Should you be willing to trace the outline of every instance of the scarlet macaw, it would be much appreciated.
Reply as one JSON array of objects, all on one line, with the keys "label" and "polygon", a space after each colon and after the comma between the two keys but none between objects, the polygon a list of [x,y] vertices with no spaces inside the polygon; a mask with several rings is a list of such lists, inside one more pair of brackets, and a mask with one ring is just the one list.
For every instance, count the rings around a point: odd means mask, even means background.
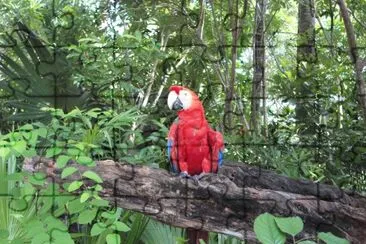
[{"label": "scarlet macaw", "polygon": [[177,110],[178,117],[171,126],[168,135],[167,151],[169,160],[171,165],[172,171],[179,174],[184,177],[190,177],[195,176],[199,178],[206,173],[217,173],[218,169],[223,164],[223,156],[224,144],[223,137],[221,133],[213,130],[209,125],[205,117],[205,112],[201,102],[196,94],[187,88],[182,86],[172,85],[170,89],[167,102],[170,109]]}]

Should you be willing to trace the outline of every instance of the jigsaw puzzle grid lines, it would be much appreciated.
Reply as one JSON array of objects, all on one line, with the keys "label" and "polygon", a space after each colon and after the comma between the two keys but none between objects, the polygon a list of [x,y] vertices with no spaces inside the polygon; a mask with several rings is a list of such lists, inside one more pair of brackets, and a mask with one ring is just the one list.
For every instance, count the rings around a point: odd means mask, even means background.
[{"label": "jigsaw puzzle grid lines", "polygon": [[[13,87],[10,80],[6,82],[9,93],[5,96],[0,96],[0,100],[14,98],[16,92],[20,92],[31,99],[49,97],[47,98],[65,97],[81,97],[85,92],[81,89],[79,94],[61,93],[56,89],[60,77],[52,73],[43,74],[39,72],[39,67],[42,63],[54,64],[56,61],[56,50],[69,47],[67,44],[61,45],[51,45],[43,44],[36,48],[44,49],[49,48],[53,49],[52,60],[41,60],[34,71],[41,77],[51,76],[55,87],[54,93],[43,95],[35,95],[29,92],[31,82],[26,77],[20,78],[28,85],[24,91],[16,91],[17,88]],[[181,42],[179,45],[167,44],[165,49],[180,49],[181,53],[185,49],[194,47],[203,49],[201,55],[202,59],[212,64],[216,63],[221,64],[225,58],[222,54],[222,50],[227,50],[234,47],[241,48],[254,49],[251,43],[244,44],[245,39],[239,40],[239,45],[219,45],[211,47],[201,42],[196,42],[192,40],[188,42],[183,41],[183,31],[188,30],[194,30],[198,25],[198,20],[196,25],[183,24],[181,28]],[[277,142],[259,143],[252,143],[244,141],[225,145],[226,147],[235,146],[240,146],[244,148],[242,149],[256,147],[282,147],[284,146],[296,148],[312,148],[316,149],[325,148],[336,150],[342,150],[342,144],[334,144],[328,145],[328,142],[324,142],[296,144],[286,143],[285,145]],[[121,66],[128,68],[128,76],[117,79],[119,80],[107,81],[103,86],[111,86],[111,108],[115,111],[115,99],[126,98],[126,96],[115,94],[115,85],[122,81],[127,83],[133,79],[134,75],[134,67],[127,63]],[[111,45],[95,48],[91,48],[87,50],[88,54],[93,53],[95,49],[110,51],[112,53],[113,65],[117,68],[117,52],[137,49],[140,47],[128,47],[118,46],[116,42],[116,32],[114,24],[108,26],[113,29],[113,41]],[[73,14],[69,12],[57,13],[55,1],[52,1],[52,9],[54,18],[62,18],[67,17],[69,21],[65,23],[71,23],[67,26],[61,25],[56,25],[53,30],[52,39],[54,44],[57,39],[57,31],[60,29],[71,30],[76,23]],[[180,58],[167,57],[162,63],[169,62],[169,68],[163,66],[162,70],[163,76],[179,75],[179,82],[183,82],[183,72],[175,66]],[[348,54],[348,48],[342,48],[337,46],[317,44],[317,52],[333,49],[341,53]],[[291,99],[303,99],[309,101],[330,98],[331,96],[308,95],[310,96],[292,96]],[[12,43],[7,44],[0,44],[0,48],[11,48],[18,44],[15,38],[11,37],[17,32],[23,30],[14,30],[9,36]],[[94,55],[94,61],[83,56],[86,54],[80,53],[78,60],[85,65],[91,64],[97,60],[97,55]],[[271,98],[267,96],[263,97],[248,97],[245,99],[237,96],[232,100],[244,102],[250,101],[252,98],[261,100]],[[36,197],[50,197],[54,200],[59,196],[54,190],[51,194],[43,194]],[[273,43],[263,46],[263,48],[274,50],[282,45]],[[278,31],[274,35],[284,35],[297,37],[297,33],[285,32]],[[184,7],[185,1],[181,1],[181,13],[188,18],[193,16],[186,13]],[[114,14],[112,8],[106,6],[109,17],[113,19]],[[116,150],[121,150],[114,144],[112,155],[113,159],[116,159]],[[295,49],[300,46],[293,44],[297,41],[286,43],[290,47]],[[15,197],[9,194],[0,194],[0,197],[13,198]],[[214,55],[216,59],[207,59],[207,52]],[[97,96],[100,88],[95,90],[91,88],[93,95]],[[221,83],[215,83],[211,82],[209,86],[221,86]],[[116,133],[115,129],[112,134],[114,143],[116,140]],[[37,149],[46,150],[50,148],[47,147],[37,146]],[[117,1],[113,1],[113,8],[117,9]],[[314,158],[316,161],[320,159],[315,155],[320,152],[314,152]],[[238,14],[228,13],[226,18]],[[167,96],[160,96],[159,100],[165,100]],[[234,116],[244,116],[241,114],[237,114],[231,110]],[[187,200],[189,196],[182,196],[182,200]],[[366,47],[360,46],[358,50],[364,50]],[[168,69],[173,69],[174,73],[169,73]],[[67,150],[70,145],[66,145],[63,149]],[[274,208],[276,203],[272,198],[267,201],[274,201]],[[136,98],[133,94],[127,98]],[[127,147],[127,149],[137,149],[134,147]],[[350,60],[343,64],[351,64]],[[334,219],[329,222],[330,226],[334,221]],[[213,48],[216,52],[211,52]],[[316,134],[320,138],[321,134]],[[160,138],[160,140],[165,140],[165,138]],[[150,202],[146,202],[146,207],[149,203]],[[238,127],[232,127],[233,130]],[[309,199],[310,202],[315,199]],[[355,142],[355,146],[359,145]],[[360,146],[365,146],[361,143]],[[206,201],[206,198],[201,199]],[[54,229],[60,231],[64,230]]]}]

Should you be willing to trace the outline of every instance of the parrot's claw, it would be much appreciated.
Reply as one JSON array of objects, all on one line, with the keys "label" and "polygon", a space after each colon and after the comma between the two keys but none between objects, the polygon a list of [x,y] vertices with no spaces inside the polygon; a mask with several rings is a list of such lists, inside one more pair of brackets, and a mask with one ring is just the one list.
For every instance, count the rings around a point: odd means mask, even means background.
[{"label": "parrot's claw", "polygon": [[203,172],[198,175],[197,176],[198,180],[204,177],[204,176],[209,174],[210,173],[205,173]]},{"label": "parrot's claw", "polygon": [[202,174],[192,176],[190,175],[186,172],[181,172],[179,175],[179,177],[191,179],[193,180],[195,184],[199,186],[204,186],[200,183],[200,179],[206,175],[208,174],[206,173],[200,173]]},{"label": "parrot's claw", "polygon": [[191,177],[188,173],[183,171],[183,173],[182,171],[179,175],[179,177],[186,178],[190,178]]},{"label": "parrot's claw", "polygon": [[199,181],[200,177],[199,175],[195,175],[190,178],[193,179],[193,181],[194,181],[196,185],[201,185]]},{"label": "parrot's claw", "polygon": [[200,179],[204,177],[204,176],[208,174],[206,173],[200,173],[202,174],[191,176],[191,177],[194,181],[196,185],[198,185],[202,187],[203,187],[205,186],[201,184]]}]

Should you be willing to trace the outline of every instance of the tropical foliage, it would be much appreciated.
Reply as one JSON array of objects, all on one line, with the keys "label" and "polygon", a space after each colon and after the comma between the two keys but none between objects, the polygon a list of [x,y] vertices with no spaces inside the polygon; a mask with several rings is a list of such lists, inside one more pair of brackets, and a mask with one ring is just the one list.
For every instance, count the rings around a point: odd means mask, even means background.
[{"label": "tropical foliage", "polygon": [[[108,159],[169,169],[165,155],[165,139],[168,127],[176,116],[168,111],[165,100],[168,87],[173,84],[185,85],[196,91],[205,105],[208,120],[215,128],[224,132],[226,144],[225,158],[262,166],[294,178],[305,178],[363,192],[366,188],[365,167],[365,127],[364,78],[365,64],[363,60],[366,41],[365,30],[366,2],[353,0],[345,1],[306,0],[294,1],[239,0],[221,1],[216,0],[164,1],[9,0],[0,4],[0,95],[0,243],[40,243],[49,239],[61,243],[139,243],[160,243],[162,237],[172,243],[185,243],[184,231],[155,222],[142,215],[122,209],[116,209],[98,196],[103,180],[92,170],[96,160]],[[91,168],[67,186],[45,185],[45,175],[28,175],[20,169],[25,158],[41,156],[55,160],[64,178],[79,175],[76,168],[66,166],[69,159]],[[256,219],[284,240],[285,233],[295,236],[291,228],[301,224],[298,218],[293,225],[276,217],[266,215]],[[210,233],[211,243],[237,243],[237,239],[219,234]],[[321,233],[317,236],[321,241],[333,240],[331,234]],[[260,241],[264,242],[265,230],[264,226],[257,234]],[[68,195],[74,191],[82,192],[78,197]],[[85,184],[84,178],[93,181],[93,185]],[[58,186],[67,191],[63,196]]]}]

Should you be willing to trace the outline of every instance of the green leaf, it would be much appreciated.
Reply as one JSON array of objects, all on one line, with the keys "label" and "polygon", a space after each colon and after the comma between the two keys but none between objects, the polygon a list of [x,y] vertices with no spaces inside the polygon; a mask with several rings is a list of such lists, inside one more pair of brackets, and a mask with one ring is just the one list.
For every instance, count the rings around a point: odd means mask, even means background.
[{"label": "green leaf", "polygon": [[29,182],[35,185],[43,185],[45,181],[46,177],[45,173],[37,172],[35,173],[29,177]]},{"label": "green leaf", "polygon": [[130,231],[130,227],[125,224],[125,223],[119,221],[115,221],[117,222],[113,223],[113,225],[111,225],[111,229],[119,231],[126,232]]},{"label": "green leaf", "polygon": [[318,244],[316,242],[309,240],[304,240],[306,241],[301,241],[297,243],[299,244]]},{"label": "green leaf", "polygon": [[83,182],[79,181],[74,181],[69,185],[68,190],[70,192],[74,191],[80,188],[83,184]]},{"label": "green leaf", "polygon": [[92,205],[100,207],[105,207],[109,205],[109,202],[107,200],[101,199],[93,199],[91,202]]},{"label": "green leaf", "polygon": [[67,150],[67,154],[73,156],[78,156],[81,152],[81,151],[75,148],[71,148]]},{"label": "green leaf", "polygon": [[25,141],[21,140],[23,141],[18,141],[14,144],[16,145],[13,145],[13,149],[17,151],[18,153],[22,154],[26,149],[26,145],[27,145],[26,141]]},{"label": "green leaf", "polygon": [[60,230],[61,231],[67,231],[68,228],[61,220],[54,217],[50,215],[49,215],[42,221],[44,225],[47,229],[48,231],[52,231],[56,229]]},{"label": "green leaf", "polygon": [[90,193],[88,192],[83,192],[80,197],[80,202],[82,203],[88,200],[90,196]]},{"label": "green leaf", "polygon": [[81,224],[86,224],[91,223],[94,219],[97,213],[97,208],[92,208],[94,209],[89,209],[82,211],[78,217],[78,223]]},{"label": "green leaf", "polygon": [[98,183],[102,183],[103,181],[100,177],[99,175],[92,171],[86,171],[81,175],[92,180]]},{"label": "green leaf", "polygon": [[326,232],[322,232],[318,233],[318,238],[323,241],[327,244],[348,244],[351,243],[347,240],[336,236],[329,232],[325,233]]},{"label": "green leaf", "polygon": [[85,202],[83,203],[80,202],[80,199],[77,199],[73,200],[67,203],[67,208],[69,213],[72,214],[80,212],[87,206]]},{"label": "green leaf", "polygon": [[276,224],[274,216],[268,213],[265,213],[260,215],[255,219],[254,226],[254,231],[256,235],[258,240],[265,244],[269,243],[274,244],[278,244],[285,243],[285,239],[286,239],[285,235],[279,230]]},{"label": "green leaf", "polygon": [[61,168],[65,167],[67,163],[71,158],[70,156],[62,155],[58,157],[56,163],[57,168]]},{"label": "green leaf", "polygon": [[41,232],[34,235],[34,237],[32,239],[31,244],[37,244],[47,242],[49,242],[51,238],[50,237],[47,233],[43,232]]},{"label": "green leaf", "polygon": [[97,222],[99,223],[95,223],[92,227],[91,232],[91,236],[96,236],[98,235],[107,229],[106,226],[106,224],[101,222]]},{"label": "green leaf", "polygon": [[38,131],[38,135],[41,137],[46,138],[47,134],[47,129],[42,127],[43,128],[39,128]]},{"label": "green leaf", "polygon": [[78,172],[78,169],[74,167],[66,167],[62,172],[61,177],[62,179],[67,177],[76,172],[77,170]]},{"label": "green leaf", "polygon": [[40,233],[45,231],[44,228],[43,223],[39,220],[34,218],[29,221],[29,222],[25,224],[26,236],[26,237],[31,238]]},{"label": "green leaf", "polygon": [[55,229],[51,231],[52,239],[52,243],[57,244],[74,244],[74,243],[73,239],[72,239],[70,234],[66,231],[61,231],[57,229]]},{"label": "green leaf", "polygon": [[121,242],[120,235],[118,234],[112,233],[114,234],[108,234],[106,237],[107,244],[120,244]]},{"label": "green leaf", "polygon": [[20,132],[22,130],[33,130],[33,125],[31,124],[26,124],[22,126],[19,128]]},{"label": "green leaf", "polygon": [[275,217],[275,220],[277,225],[280,229],[283,232],[291,235],[294,236],[300,233],[303,229],[304,225],[302,219],[299,217],[288,217],[284,218],[280,217]]},{"label": "green leaf", "polygon": [[46,157],[49,158],[50,158],[61,153],[62,152],[62,148],[57,147],[53,147],[46,150]]},{"label": "green leaf", "polygon": [[115,220],[119,218],[121,214],[122,211],[121,208],[117,208],[116,210],[104,211],[101,216],[107,219],[112,219],[112,220],[114,219]]},{"label": "green leaf", "polygon": [[83,165],[88,165],[93,163],[93,159],[89,158],[91,157],[84,156],[80,156],[79,158],[78,156],[77,162]]},{"label": "green leaf", "polygon": [[35,149],[31,148],[29,149],[24,151],[22,154],[24,157],[32,157],[37,156],[37,153]]}]

